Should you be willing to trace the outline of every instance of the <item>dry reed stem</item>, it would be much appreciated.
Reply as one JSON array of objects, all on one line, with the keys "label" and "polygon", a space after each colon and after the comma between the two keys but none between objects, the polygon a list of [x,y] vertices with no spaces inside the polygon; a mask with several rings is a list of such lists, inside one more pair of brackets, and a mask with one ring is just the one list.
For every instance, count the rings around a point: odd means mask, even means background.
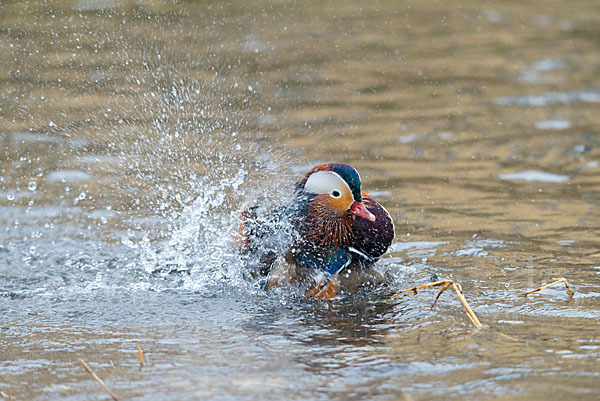
[{"label": "dry reed stem", "polygon": [[0,396],[2,399],[9,400],[13,400],[14,398],[9,394],[3,391],[0,391]]},{"label": "dry reed stem", "polygon": [[485,327],[481,323],[478,318],[470,307],[465,298],[463,294],[462,289],[459,283],[452,283],[452,286],[457,294],[466,313],[469,318],[473,324],[476,328],[481,329]]},{"label": "dry reed stem", "polygon": [[552,278],[553,282],[550,283],[537,288],[533,290],[526,291],[515,295],[518,296],[526,296],[529,294],[540,291],[540,290],[553,286],[562,282],[563,283],[570,294],[572,297],[574,294],[574,292],[570,287],[567,281],[564,277],[560,277],[562,278]]},{"label": "dry reed stem", "polygon": [[119,401],[117,397],[108,387],[92,370],[82,359],[78,359],[86,371],[97,381],[112,398],[115,401]]},{"label": "dry reed stem", "polygon": [[483,329],[484,327],[479,320],[467,302],[462,292],[462,289],[459,283],[456,283],[451,280],[443,280],[435,282],[424,284],[399,291],[393,295],[390,299],[393,299],[400,294],[406,292],[411,291],[415,294],[417,294],[417,290],[425,288],[441,286],[442,287],[436,297],[432,306],[437,302],[442,293],[452,286],[458,296],[461,303],[469,319],[472,323],[477,329]]},{"label": "dry reed stem", "polygon": [[138,359],[140,364],[140,368],[143,367],[144,363],[144,356],[141,348],[138,343],[136,345],[138,352]]}]

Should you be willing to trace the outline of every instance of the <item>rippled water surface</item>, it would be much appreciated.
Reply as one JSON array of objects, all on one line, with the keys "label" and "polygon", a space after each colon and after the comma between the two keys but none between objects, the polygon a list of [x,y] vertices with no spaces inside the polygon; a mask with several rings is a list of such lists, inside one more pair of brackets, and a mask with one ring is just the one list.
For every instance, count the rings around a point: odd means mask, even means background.
[{"label": "rippled water surface", "polygon": [[[600,394],[600,11],[594,1],[498,2],[340,2],[186,2],[83,0],[10,2],[0,5],[0,392],[0,398],[14,400],[104,400],[109,397],[78,362],[82,358],[122,400],[357,399],[386,400],[465,399],[597,400]],[[391,287],[329,303],[305,301],[284,291],[267,292],[241,275],[242,260],[229,244],[242,203],[261,197],[270,206],[286,202],[296,181],[314,164],[332,160],[350,163],[361,172],[364,188],[389,209],[396,224],[396,241],[378,266],[392,280]],[[397,290],[437,279],[457,280],[487,330],[474,330],[453,293],[446,292],[434,307],[435,289],[388,299]],[[525,298],[514,295],[550,281],[552,277],[566,277],[576,293],[573,297],[558,285]],[[140,368],[137,344],[147,359]]]}]

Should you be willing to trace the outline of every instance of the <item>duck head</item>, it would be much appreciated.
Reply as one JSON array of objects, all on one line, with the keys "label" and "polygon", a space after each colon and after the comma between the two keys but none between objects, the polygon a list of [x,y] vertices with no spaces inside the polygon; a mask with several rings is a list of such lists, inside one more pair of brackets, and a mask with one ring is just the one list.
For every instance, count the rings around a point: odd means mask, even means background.
[{"label": "duck head", "polygon": [[348,238],[351,233],[355,218],[368,220],[372,222],[376,219],[375,215],[368,210],[362,200],[360,176],[356,170],[347,164],[330,163],[316,166],[308,172],[302,181],[298,185],[299,194],[308,200],[307,219],[310,227],[308,235],[321,238],[323,243],[331,243],[337,247],[342,243],[347,242]]}]

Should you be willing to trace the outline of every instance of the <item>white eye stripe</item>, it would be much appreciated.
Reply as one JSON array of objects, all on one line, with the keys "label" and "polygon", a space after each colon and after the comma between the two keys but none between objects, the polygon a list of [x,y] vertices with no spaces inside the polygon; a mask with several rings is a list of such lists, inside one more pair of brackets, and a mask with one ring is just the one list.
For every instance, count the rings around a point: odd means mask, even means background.
[{"label": "white eye stripe", "polygon": [[329,194],[333,195],[336,190],[339,194],[338,198],[344,193],[352,193],[348,185],[337,173],[329,171],[317,171],[309,176],[305,184],[304,188],[306,192],[318,194]]}]

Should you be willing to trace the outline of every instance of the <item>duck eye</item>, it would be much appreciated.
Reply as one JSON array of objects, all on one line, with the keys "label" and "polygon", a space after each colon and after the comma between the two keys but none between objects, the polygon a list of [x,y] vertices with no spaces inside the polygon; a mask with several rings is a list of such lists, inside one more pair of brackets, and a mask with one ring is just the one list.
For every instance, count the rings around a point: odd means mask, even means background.
[{"label": "duck eye", "polygon": [[339,198],[341,195],[341,194],[338,190],[334,190],[331,192],[331,196],[335,198]]}]

